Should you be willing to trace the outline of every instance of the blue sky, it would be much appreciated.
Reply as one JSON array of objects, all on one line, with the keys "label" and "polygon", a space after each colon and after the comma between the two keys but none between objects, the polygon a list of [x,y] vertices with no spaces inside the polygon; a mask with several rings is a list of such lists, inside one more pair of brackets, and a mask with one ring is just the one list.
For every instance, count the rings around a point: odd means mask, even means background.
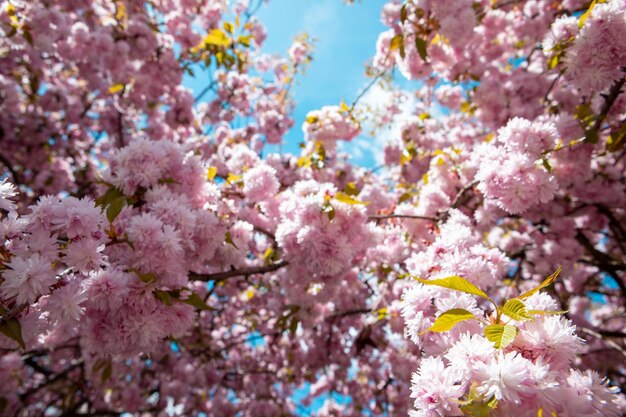
[{"label": "blue sky", "polygon": [[[347,5],[341,0],[270,0],[267,4],[263,5],[257,15],[266,27],[268,35],[263,48],[264,53],[285,55],[295,36],[303,32],[316,39],[314,54],[314,58],[304,75],[299,77],[293,91],[297,103],[293,116],[295,120],[294,126],[284,138],[283,151],[299,154],[299,145],[303,140],[301,126],[308,112],[326,105],[338,105],[343,98],[349,104],[369,80],[364,74],[365,65],[374,54],[377,37],[386,28],[380,21],[380,13],[386,0],[363,0],[352,5]],[[375,166],[374,154],[358,152],[355,146],[349,146],[345,148],[348,152],[355,151],[355,162],[364,166]],[[184,84],[199,93],[205,85],[199,80],[185,77]],[[267,150],[271,152],[279,151],[277,146],[269,146]]]}]

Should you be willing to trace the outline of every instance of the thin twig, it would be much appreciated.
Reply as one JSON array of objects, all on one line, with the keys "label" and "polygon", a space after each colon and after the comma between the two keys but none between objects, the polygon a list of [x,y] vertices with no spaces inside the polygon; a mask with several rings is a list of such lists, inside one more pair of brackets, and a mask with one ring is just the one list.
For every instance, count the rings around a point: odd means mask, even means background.
[{"label": "thin twig", "polygon": [[578,330],[583,333],[585,333],[603,341],[607,345],[613,348],[618,351],[624,356],[626,357],[626,349],[622,346],[611,340],[604,337],[599,333],[593,330],[583,327],[578,327]]}]

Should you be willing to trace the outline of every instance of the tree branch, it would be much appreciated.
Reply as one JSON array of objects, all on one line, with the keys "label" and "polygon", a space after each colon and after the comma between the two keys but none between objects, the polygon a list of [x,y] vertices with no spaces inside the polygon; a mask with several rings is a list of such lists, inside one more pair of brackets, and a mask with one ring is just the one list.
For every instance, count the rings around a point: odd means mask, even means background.
[{"label": "tree branch", "polygon": [[247,277],[248,276],[258,274],[262,274],[275,271],[288,265],[288,261],[282,261],[277,263],[257,267],[253,267],[241,269],[233,269],[233,270],[210,274],[204,274],[190,273],[189,279],[205,281],[218,281],[234,277],[241,276]]},{"label": "tree branch", "polygon": [[388,215],[372,215],[368,216],[368,220],[380,220],[396,218],[407,219],[414,219],[425,220],[435,222],[439,220],[435,217],[415,215],[393,214]]}]

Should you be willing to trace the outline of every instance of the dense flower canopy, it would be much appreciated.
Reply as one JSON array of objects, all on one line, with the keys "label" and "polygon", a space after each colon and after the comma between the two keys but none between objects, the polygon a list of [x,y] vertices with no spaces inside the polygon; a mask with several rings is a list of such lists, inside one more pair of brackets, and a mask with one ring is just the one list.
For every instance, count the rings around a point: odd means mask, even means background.
[{"label": "dense flower canopy", "polygon": [[[267,31],[255,15],[262,0],[1,0],[0,5],[0,387],[0,416],[176,415],[273,417],[302,415],[443,417],[448,416],[620,416],[626,412],[626,95],[626,3],[622,0],[391,0],[381,11],[387,30],[380,34],[367,70],[373,85],[390,93],[377,109],[360,102],[362,91],[352,103],[331,103],[306,115],[300,154],[268,153],[266,144],[279,144],[293,124],[293,84],[314,56],[313,41],[300,35],[283,58],[262,52]],[[384,146],[381,168],[369,169],[353,165],[338,144],[354,140],[367,126],[375,137],[390,127],[397,128]],[[181,86],[184,73],[206,81],[206,89],[195,93]],[[398,87],[399,77],[417,81],[415,92]],[[311,410],[309,404],[322,397],[324,404]]]}]

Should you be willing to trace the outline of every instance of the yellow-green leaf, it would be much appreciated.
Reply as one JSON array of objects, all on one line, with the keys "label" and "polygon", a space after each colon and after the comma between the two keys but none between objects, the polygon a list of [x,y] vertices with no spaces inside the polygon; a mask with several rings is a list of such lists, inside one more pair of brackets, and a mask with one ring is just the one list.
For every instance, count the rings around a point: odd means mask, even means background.
[{"label": "yellow-green leaf", "polygon": [[231,34],[234,32],[234,26],[232,23],[228,22],[224,22],[223,25],[223,26],[226,31],[227,32]]},{"label": "yellow-green leaf", "polygon": [[204,301],[197,293],[193,292],[192,292],[185,300],[179,299],[180,301],[193,307],[199,310],[213,310],[213,308],[209,307]]},{"label": "yellow-green leaf", "polygon": [[514,298],[506,301],[506,302],[502,308],[502,313],[515,320],[521,322],[526,321],[533,320],[532,316],[530,316],[523,302],[518,299]]},{"label": "yellow-green leaf", "polygon": [[484,331],[487,339],[493,343],[497,349],[502,349],[512,343],[515,338],[517,334],[517,329],[515,326],[511,325],[494,324],[486,327]]},{"label": "yellow-green leaf", "polygon": [[556,310],[552,311],[540,310],[527,310],[528,314],[545,315],[557,315],[564,314],[568,312],[567,310]]},{"label": "yellow-green leaf", "polygon": [[596,3],[596,0],[593,0],[590,5],[586,12],[580,16],[578,24],[578,27],[581,28],[583,27],[585,22],[589,17]]},{"label": "yellow-green leaf", "polygon": [[315,116],[307,116],[305,120],[306,123],[310,124],[314,124],[318,122],[319,120],[319,118]]},{"label": "yellow-green leaf", "polygon": [[474,402],[470,404],[460,407],[463,412],[468,415],[472,417],[488,417],[491,411],[493,411],[498,402],[496,399],[495,401],[483,402]]},{"label": "yellow-green leaf", "polygon": [[216,175],[218,170],[217,167],[214,167],[212,166],[208,168],[207,173],[207,180],[212,181],[215,177]]},{"label": "yellow-green leaf", "polygon": [[425,285],[431,285],[443,287],[467,293],[485,298],[491,300],[488,295],[473,284],[465,279],[459,276],[451,276],[446,278],[426,280],[420,278],[416,278],[417,280]]},{"label": "yellow-green leaf", "polygon": [[231,41],[225,33],[220,29],[217,28],[210,31],[205,37],[203,41],[206,45],[214,45],[220,47],[226,47],[230,45]]},{"label": "yellow-green leaf", "polygon": [[400,49],[401,45],[403,45],[404,40],[403,39],[403,35],[399,34],[393,37],[390,42],[389,50],[392,51],[397,50],[395,49]]},{"label": "yellow-green leaf", "polygon": [[435,321],[432,326],[421,334],[425,333],[429,331],[436,332],[445,332],[450,330],[457,324],[463,321],[469,320],[475,317],[472,313],[464,309],[451,309],[441,314]]},{"label": "yellow-green leaf", "polygon": [[243,177],[243,176],[231,173],[229,173],[227,178],[226,181],[231,184],[234,184],[239,182],[242,181]]},{"label": "yellow-green leaf", "polygon": [[349,182],[344,188],[343,192],[347,195],[351,196],[355,196],[359,194],[359,192],[357,188],[356,189],[356,184],[353,182]]},{"label": "yellow-green leaf", "polygon": [[560,265],[555,272],[549,276],[538,286],[530,290],[523,294],[518,297],[519,299],[523,300],[529,297],[552,284],[556,279],[562,271],[562,267]]},{"label": "yellow-green leaf", "polygon": [[328,201],[326,201],[322,208],[322,213],[326,213],[330,222],[331,221],[334,219],[336,213],[334,208],[330,202]]},{"label": "yellow-green leaf", "polygon": [[250,35],[242,35],[237,38],[237,42],[247,47],[250,47],[251,43],[252,36]]},{"label": "yellow-green leaf", "polygon": [[619,130],[612,132],[609,136],[607,140],[607,144],[606,149],[610,152],[615,152],[620,150],[625,147],[626,141],[626,123],[623,123]]},{"label": "yellow-green leaf", "polygon": [[370,203],[368,202],[363,202],[358,200],[347,194],[342,192],[338,192],[335,196],[334,198],[338,201],[346,204],[353,205],[366,205]]},{"label": "yellow-green leaf", "polygon": [[225,235],[225,241],[228,245],[229,244],[235,248],[238,249],[238,248],[232,239],[232,236],[230,231],[227,231]]},{"label": "yellow-green leaf", "polygon": [[108,92],[111,94],[115,94],[123,90],[125,86],[125,85],[121,83],[119,83],[112,85],[108,90]]}]

